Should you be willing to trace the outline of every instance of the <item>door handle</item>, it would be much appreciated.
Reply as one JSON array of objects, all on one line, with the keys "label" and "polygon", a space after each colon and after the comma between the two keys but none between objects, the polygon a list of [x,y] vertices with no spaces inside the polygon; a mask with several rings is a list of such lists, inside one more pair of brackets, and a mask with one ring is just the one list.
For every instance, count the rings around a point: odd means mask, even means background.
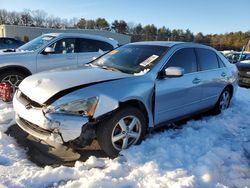
[{"label": "door handle", "polygon": [[192,82],[194,84],[198,84],[202,81],[198,78],[195,78]]},{"label": "door handle", "polygon": [[221,75],[222,77],[226,77],[226,73],[224,72],[222,72]]}]

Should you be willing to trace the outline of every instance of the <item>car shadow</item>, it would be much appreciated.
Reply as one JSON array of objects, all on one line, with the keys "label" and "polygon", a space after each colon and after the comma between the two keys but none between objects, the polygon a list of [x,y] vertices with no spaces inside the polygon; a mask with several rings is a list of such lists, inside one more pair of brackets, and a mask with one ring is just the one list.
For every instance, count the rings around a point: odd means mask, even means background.
[{"label": "car shadow", "polygon": [[6,134],[12,137],[16,140],[20,147],[24,148],[27,152],[27,156],[29,160],[36,164],[38,166],[43,167],[47,165],[49,165],[55,167],[62,165],[69,166],[74,166],[76,160],[81,161],[85,161],[91,156],[101,157],[103,158],[108,157],[100,148],[100,147],[97,142],[98,141],[93,141],[93,143],[89,146],[88,146],[83,149],[79,150],[76,152],[74,151],[70,148],[66,146],[58,145],[60,146],[51,146],[41,141],[36,139],[25,132],[16,124],[10,126],[6,132]]}]

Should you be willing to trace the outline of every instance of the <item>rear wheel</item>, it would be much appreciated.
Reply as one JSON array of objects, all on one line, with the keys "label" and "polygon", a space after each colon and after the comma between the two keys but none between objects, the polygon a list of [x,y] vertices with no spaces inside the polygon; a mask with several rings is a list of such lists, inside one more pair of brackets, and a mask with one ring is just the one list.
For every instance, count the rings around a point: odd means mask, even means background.
[{"label": "rear wheel", "polygon": [[229,107],[232,96],[230,89],[228,88],[229,87],[225,88],[221,94],[217,103],[216,102],[215,111],[216,113],[220,113],[225,110]]},{"label": "rear wheel", "polygon": [[121,150],[123,150],[131,146],[131,145],[140,144],[146,132],[146,121],[144,116],[141,111],[134,107],[127,107],[119,110],[109,119],[98,126],[97,131],[97,139],[101,148],[110,156],[113,157],[117,156]]}]

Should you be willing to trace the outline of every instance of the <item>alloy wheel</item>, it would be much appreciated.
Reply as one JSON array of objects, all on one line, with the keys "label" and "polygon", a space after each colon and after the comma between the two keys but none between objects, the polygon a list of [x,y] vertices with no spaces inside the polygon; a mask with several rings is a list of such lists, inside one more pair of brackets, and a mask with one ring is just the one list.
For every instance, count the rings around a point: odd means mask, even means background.
[{"label": "alloy wheel", "polygon": [[225,90],[222,94],[220,98],[219,107],[221,112],[222,111],[223,111],[227,109],[229,105],[231,96],[230,95],[229,91]]},{"label": "alloy wheel", "polygon": [[127,148],[132,145],[136,143],[140,137],[142,129],[141,124],[141,123],[137,117],[130,115],[132,116],[128,116],[124,117],[118,121],[118,122],[115,126],[112,132],[111,139],[113,145],[115,149],[120,151]]},{"label": "alloy wheel", "polygon": [[2,82],[10,84],[11,88],[12,86],[13,93],[15,92],[18,86],[24,78],[22,76],[16,75],[9,75],[5,77],[0,81]]}]

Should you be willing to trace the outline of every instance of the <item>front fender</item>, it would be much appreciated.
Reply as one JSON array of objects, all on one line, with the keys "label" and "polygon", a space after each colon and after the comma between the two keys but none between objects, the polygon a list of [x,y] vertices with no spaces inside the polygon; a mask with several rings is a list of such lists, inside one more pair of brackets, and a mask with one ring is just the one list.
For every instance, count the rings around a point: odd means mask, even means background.
[{"label": "front fender", "polygon": [[93,117],[94,118],[96,118],[100,116],[110,112],[118,108],[119,106],[119,102],[118,100],[105,95],[101,95],[103,94],[99,95],[99,99],[96,109],[95,113]]}]

